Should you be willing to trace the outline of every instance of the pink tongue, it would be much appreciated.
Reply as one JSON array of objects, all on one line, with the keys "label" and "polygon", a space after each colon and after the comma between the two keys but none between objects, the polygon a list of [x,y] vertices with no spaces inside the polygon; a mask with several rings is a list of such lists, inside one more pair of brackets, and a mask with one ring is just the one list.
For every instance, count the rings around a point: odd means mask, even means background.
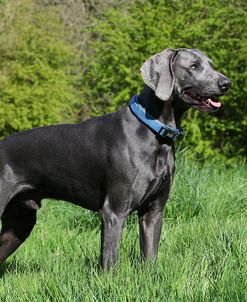
[{"label": "pink tongue", "polygon": [[221,102],[220,101],[216,102],[215,102],[210,99],[206,100],[208,101],[208,103],[214,107],[219,108],[221,106]]}]

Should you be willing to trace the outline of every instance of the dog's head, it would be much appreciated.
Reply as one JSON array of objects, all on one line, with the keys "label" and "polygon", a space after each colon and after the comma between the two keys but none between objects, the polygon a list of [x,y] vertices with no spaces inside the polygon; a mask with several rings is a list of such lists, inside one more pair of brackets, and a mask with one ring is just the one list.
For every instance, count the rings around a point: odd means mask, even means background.
[{"label": "dog's head", "polygon": [[156,96],[160,99],[164,101],[171,99],[172,95],[178,95],[184,106],[197,108],[203,111],[216,111],[221,105],[219,97],[225,94],[230,89],[230,80],[220,73],[214,70],[212,61],[208,57],[198,50],[192,49],[181,48],[179,49],[167,49],[153,56],[144,63],[141,68],[142,76],[145,84],[155,91]]}]

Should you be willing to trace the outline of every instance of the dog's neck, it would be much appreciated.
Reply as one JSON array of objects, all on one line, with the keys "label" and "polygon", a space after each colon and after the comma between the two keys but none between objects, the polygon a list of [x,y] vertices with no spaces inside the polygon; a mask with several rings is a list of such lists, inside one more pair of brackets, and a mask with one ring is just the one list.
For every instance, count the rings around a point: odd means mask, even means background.
[{"label": "dog's neck", "polygon": [[150,88],[146,85],[145,85],[138,97],[139,103],[144,107],[146,111],[156,119],[165,124],[176,128],[179,128],[180,126],[184,111],[186,111],[182,109],[177,107],[172,103],[172,98],[167,101],[163,101],[156,97],[155,92]]}]

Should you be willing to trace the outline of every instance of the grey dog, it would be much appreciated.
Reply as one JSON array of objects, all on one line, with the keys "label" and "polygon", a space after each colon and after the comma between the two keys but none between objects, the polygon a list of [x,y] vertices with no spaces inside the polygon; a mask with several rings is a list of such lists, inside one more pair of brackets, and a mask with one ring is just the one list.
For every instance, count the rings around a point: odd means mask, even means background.
[{"label": "grey dog", "polygon": [[[117,259],[124,221],[131,212],[137,211],[139,217],[141,254],[144,259],[154,259],[157,253],[162,224],[164,208],[170,193],[174,172],[174,141],[172,132],[162,137],[144,123],[126,106],[113,113],[90,119],[80,124],[67,124],[43,127],[11,135],[0,142],[0,215],[2,223],[0,238],[0,262],[3,261],[21,245],[29,235],[36,222],[36,212],[41,206],[41,199],[48,198],[65,200],[100,213],[102,218],[101,241],[101,264],[104,270],[112,267]],[[145,86],[137,98],[140,107],[154,120],[166,125],[172,129],[179,129],[183,113],[191,107],[205,111],[216,111],[221,104],[218,98],[229,90],[230,82],[228,78],[213,69],[212,61],[198,50],[182,48],[178,49],[167,49],[153,56],[142,65],[141,71]]]}]

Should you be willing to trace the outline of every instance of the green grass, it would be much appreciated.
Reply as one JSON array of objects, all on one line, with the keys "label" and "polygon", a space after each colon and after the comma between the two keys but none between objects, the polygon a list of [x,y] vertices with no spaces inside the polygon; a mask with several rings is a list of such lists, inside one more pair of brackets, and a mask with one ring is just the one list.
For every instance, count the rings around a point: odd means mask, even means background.
[{"label": "green grass", "polygon": [[19,301],[87,301],[213,301],[247,301],[247,174],[246,165],[242,162],[227,168],[223,164],[214,162],[204,166],[186,161],[183,156],[178,159],[174,189],[167,207],[158,258],[155,264],[145,264],[140,261],[138,231],[136,215],[132,215],[124,231],[118,264],[113,272],[103,273],[99,267],[100,233],[100,225],[98,216],[83,209],[64,202],[50,201],[44,202],[39,214],[37,225],[29,238],[18,250],[0,269],[0,301],[12,302]]}]

